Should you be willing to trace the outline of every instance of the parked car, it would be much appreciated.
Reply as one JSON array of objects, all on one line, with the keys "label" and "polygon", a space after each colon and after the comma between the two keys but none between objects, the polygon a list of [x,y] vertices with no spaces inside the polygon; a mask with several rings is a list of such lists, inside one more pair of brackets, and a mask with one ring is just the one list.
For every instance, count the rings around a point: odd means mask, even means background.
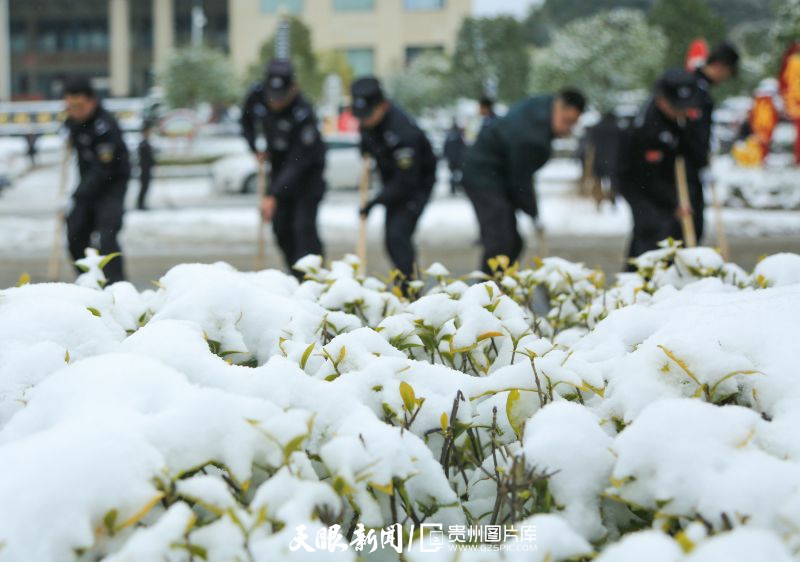
[{"label": "parked car", "polygon": [[[358,134],[338,133],[324,137],[328,148],[325,172],[325,179],[330,189],[344,190],[357,188],[359,181],[361,169],[361,160],[359,146],[359,138]],[[212,184],[214,190],[223,193],[255,193],[257,189],[257,164],[254,157],[250,152],[225,157],[217,161],[211,168]]]}]

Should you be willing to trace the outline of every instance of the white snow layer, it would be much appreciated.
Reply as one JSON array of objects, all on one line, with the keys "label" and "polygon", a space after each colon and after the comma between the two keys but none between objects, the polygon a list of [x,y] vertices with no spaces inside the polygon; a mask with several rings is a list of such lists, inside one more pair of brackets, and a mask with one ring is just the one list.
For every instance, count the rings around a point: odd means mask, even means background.
[{"label": "white snow layer", "polygon": [[[377,279],[361,276],[354,256],[329,265],[312,256],[301,261],[304,283],[276,271],[241,273],[225,264],[177,266],[144,293],[123,282],[105,288],[98,256],[88,256],[81,283],[27,285],[0,291],[0,561],[259,561],[369,558],[368,550],[326,548],[330,528],[376,532],[399,522],[407,545],[412,529],[417,542],[405,554],[407,560],[564,560],[633,561],[800,560],[800,347],[800,255],[781,254],[765,258],[750,275],[705,248],[686,250],[668,244],[639,258],[637,271],[607,285],[601,273],[553,257],[533,269],[521,270],[499,261],[495,278],[470,285],[452,278],[442,263],[427,268],[428,289],[408,300]],[[536,527],[537,550],[421,552],[419,531],[422,521],[454,528],[493,524]],[[291,548],[302,527],[312,551]]]}]

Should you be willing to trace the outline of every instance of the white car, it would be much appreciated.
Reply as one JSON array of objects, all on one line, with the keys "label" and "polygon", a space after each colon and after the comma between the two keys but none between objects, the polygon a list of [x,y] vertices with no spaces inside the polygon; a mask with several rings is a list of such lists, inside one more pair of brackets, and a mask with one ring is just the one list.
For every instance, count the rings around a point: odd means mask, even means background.
[{"label": "white car", "polygon": [[[339,133],[326,136],[325,141],[328,147],[324,177],[330,189],[357,189],[361,171],[361,159],[359,147],[359,136],[354,134]],[[218,192],[237,193],[255,193],[257,189],[257,164],[254,155],[249,152],[225,157],[219,160],[212,166],[211,171],[213,189]]]}]

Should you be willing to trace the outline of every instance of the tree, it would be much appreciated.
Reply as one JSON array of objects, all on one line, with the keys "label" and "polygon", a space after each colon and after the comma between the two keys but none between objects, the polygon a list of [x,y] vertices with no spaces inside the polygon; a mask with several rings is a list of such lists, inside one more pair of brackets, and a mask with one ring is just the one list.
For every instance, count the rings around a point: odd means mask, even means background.
[{"label": "tree", "polygon": [[779,71],[783,56],[787,48],[792,41],[800,40],[800,0],[783,0],[778,7],[776,17],[776,19],[769,35],[771,44],[770,63],[769,67],[773,75]]},{"label": "tree", "polygon": [[487,82],[493,77],[497,80],[497,97],[501,100],[511,102],[526,96],[530,62],[526,43],[521,23],[512,17],[503,16],[494,18],[466,18],[459,29],[452,69],[451,84],[454,95],[476,98],[484,94]]},{"label": "tree", "polygon": [[534,52],[532,64],[532,87],[534,91],[552,91],[569,85],[581,88],[593,104],[603,110],[613,109],[615,99],[620,92],[649,88],[662,67],[668,40],[660,30],[647,24],[645,17],[639,10],[618,9],[601,13],[585,19],[573,21],[555,34],[549,46]]},{"label": "tree", "polygon": [[418,55],[405,70],[390,77],[388,81],[388,88],[391,95],[399,104],[414,114],[419,114],[426,108],[443,106],[452,99],[449,89],[450,62],[446,56],[440,53],[430,52]]},{"label": "tree", "polygon": [[209,103],[216,106],[224,105],[236,101],[241,94],[239,84],[224,53],[218,50],[206,47],[179,49],[174,51],[165,64],[157,73],[157,81],[164,91],[167,102],[172,108],[193,108],[202,103]]},{"label": "tree", "polygon": [[[295,17],[289,17],[289,45],[290,57],[295,69],[297,81],[305,93],[312,99],[316,99],[320,96],[324,78],[324,74],[320,71],[318,59],[313,49],[310,29],[299,19]],[[278,34],[274,34],[262,46],[256,63],[252,64],[248,70],[247,75],[248,82],[262,80],[269,61],[275,58],[275,44]]]},{"label": "tree", "polygon": [[[544,25],[548,25],[552,31],[576,19],[583,19],[598,13],[612,9],[627,8],[636,9],[648,14],[656,3],[656,0],[593,0],[589,3],[585,0],[546,0],[539,6],[533,5],[524,23],[529,40],[536,39],[536,32]],[[726,24],[731,26],[758,21],[770,20],[774,16],[772,6],[774,2],[767,0],[707,0],[711,10],[725,20]],[[527,33],[534,30],[533,36]]]},{"label": "tree", "polygon": [[655,0],[593,0],[589,3],[585,0],[546,0],[539,6],[534,5],[526,18],[525,26],[535,27],[537,20],[544,19],[551,22],[553,30],[562,27],[575,19],[584,19],[601,12],[608,11],[614,9],[628,8],[648,11]]},{"label": "tree", "polygon": [[669,40],[665,61],[666,67],[684,67],[687,51],[692,40],[701,37],[705,39],[712,45],[726,38],[726,26],[722,18],[713,12],[705,0],[657,0],[650,12],[648,18],[649,23],[660,28]]}]

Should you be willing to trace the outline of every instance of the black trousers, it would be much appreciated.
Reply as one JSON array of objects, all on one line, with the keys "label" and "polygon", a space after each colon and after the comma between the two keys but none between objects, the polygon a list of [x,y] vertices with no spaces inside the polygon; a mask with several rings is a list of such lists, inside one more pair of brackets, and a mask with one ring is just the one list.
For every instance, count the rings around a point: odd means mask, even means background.
[{"label": "black trousers", "polygon": [[386,207],[385,224],[385,246],[394,267],[404,275],[407,280],[415,277],[416,253],[413,241],[413,237],[417,224],[425,205],[425,199],[407,201]]},{"label": "black trousers", "polygon": [[492,274],[488,264],[489,259],[502,255],[507,256],[512,263],[516,262],[522,253],[524,245],[517,228],[516,209],[504,188],[487,186],[475,187],[465,183],[464,189],[474,208],[479,225],[481,242],[483,249],[480,267],[486,274]]},{"label": "black trousers", "polygon": [[148,166],[140,169],[140,188],[138,196],[137,205],[137,209],[146,209],[146,199],[151,181],[151,171]]},{"label": "black trousers", "polygon": [[[122,227],[124,208],[124,190],[115,189],[110,193],[98,199],[75,199],[72,210],[66,220],[68,245],[69,251],[73,259],[77,261],[85,256],[85,249],[91,246],[91,238],[94,233],[99,234],[99,245],[97,249],[102,255],[106,255],[121,251],[118,239],[118,234]],[[104,271],[109,284],[124,280],[124,265],[122,256],[118,256],[109,262]],[[76,268],[77,273],[82,273]]]},{"label": "black trousers", "polygon": [[[629,258],[637,257],[646,252],[658,248],[658,242],[670,237],[676,240],[683,240],[683,233],[681,223],[675,215],[675,209],[660,206],[641,196],[632,197],[627,196],[628,201],[631,206],[634,226],[628,253]],[[702,240],[704,225],[704,204],[702,198],[695,198],[692,204],[693,212],[693,220],[698,243]],[[632,266],[628,263],[627,270],[633,270]]]},{"label": "black trousers", "polygon": [[[322,196],[315,194],[294,198],[279,199],[272,223],[273,230],[287,266],[291,270],[293,265],[300,259],[310,254],[323,255],[323,247],[319,237],[316,223],[318,209]],[[301,278],[302,274],[292,271],[296,277]]]}]

